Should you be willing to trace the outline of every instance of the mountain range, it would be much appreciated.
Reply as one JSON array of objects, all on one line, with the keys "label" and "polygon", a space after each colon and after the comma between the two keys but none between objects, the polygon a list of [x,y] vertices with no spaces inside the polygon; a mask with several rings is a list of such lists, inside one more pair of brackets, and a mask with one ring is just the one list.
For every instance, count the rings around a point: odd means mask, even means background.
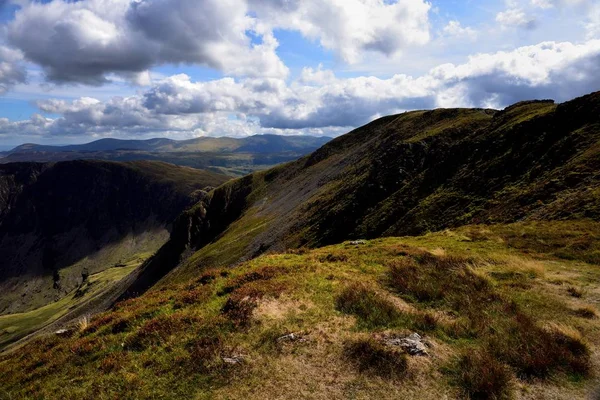
[{"label": "mountain range", "polygon": [[257,135],[239,139],[223,137],[218,138],[204,137],[179,141],[163,138],[144,140],[103,139],[86,144],[59,146],[52,146],[32,144],[23,144],[9,151],[0,154],[0,163],[21,162],[49,162],[84,159],[92,159],[118,161],[150,160],[167,162],[179,165],[206,169],[238,176],[284,162],[291,161],[310,153],[329,141],[330,137],[261,135]]}]

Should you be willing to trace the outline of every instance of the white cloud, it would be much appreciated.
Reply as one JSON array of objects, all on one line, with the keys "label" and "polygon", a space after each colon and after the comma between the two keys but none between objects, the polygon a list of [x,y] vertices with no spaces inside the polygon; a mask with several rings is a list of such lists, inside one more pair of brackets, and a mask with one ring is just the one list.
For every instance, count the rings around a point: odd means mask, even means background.
[{"label": "white cloud", "polygon": [[600,38],[600,4],[596,4],[590,11],[588,15],[588,22],[586,23],[587,37],[590,39],[596,38]]},{"label": "white cloud", "polygon": [[25,81],[26,73],[24,68],[21,62],[22,58],[21,54],[17,51],[8,48],[4,46],[0,45],[0,95],[8,91],[12,86]]},{"label": "white cloud", "polygon": [[534,17],[526,13],[526,11],[521,8],[510,8],[505,11],[498,13],[496,17],[496,21],[501,24],[505,28],[509,28],[514,27],[526,29],[534,29],[536,25],[536,21]]},{"label": "white cloud", "polygon": [[185,137],[204,135],[222,135],[241,136],[258,133],[301,134],[305,133],[338,134],[383,115],[409,110],[442,107],[488,107],[501,108],[523,99],[550,98],[564,101],[600,88],[600,40],[592,40],[582,44],[547,42],[510,51],[475,55],[463,64],[443,64],[418,77],[399,74],[387,79],[373,77],[337,78],[333,72],[321,69],[305,69],[299,78],[291,83],[275,78],[226,78],[205,82],[193,82],[187,75],[177,75],[162,80],[144,92],[133,96],[113,98],[107,101],[85,98],[70,102],[59,100],[42,101],[37,104],[42,111],[60,115],[58,119],[15,122],[4,121],[4,129],[0,123],[0,134],[36,132],[41,135],[135,136],[155,135]]},{"label": "white cloud", "polygon": [[[96,0],[87,0],[78,2],[55,1],[48,3],[30,2],[23,5],[7,28],[7,36],[12,45],[22,50],[27,59],[43,67],[50,80],[61,82],[80,82],[88,84],[102,84],[109,73],[121,73],[139,83],[148,83],[143,73],[153,66],[168,63],[187,63],[205,65],[233,75],[264,76],[285,76],[288,72],[287,68],[274,52],[278,45],[271,32],[257,26],[255,19],[249,17],[244,0]],[[253,31],[261,43],[254,43],[248,33]]]},{"label": "white cloud", "polygon": [[6,29],[9,42],[22,51],[27,59],[43,67],[50,82],[75,82],[93,85],[104,84],[111,73],[119,74],[137,84],[149,84],[147,71],[156,65],[181,63],[207,66],[234,76],[286,77],[289,70],[275,53],[279,45],[272,31],[277,28],[297,30],[307,37],[316,40],[348,62],[359,61],[365,52],[377,52],[388,55],[398,54],[407,47],[429,42],[429,4],[424,0],[146,0],[101,0],[69,1],[57,0],[51,2],[19,1],[21,8]]},{"label": "white cloud", "polygon": [[269,1],[259,0],[249,0],[251,9],[255,11],[261,21],[269,26],[300,31],[306,37],[319,41],[322,46],[335,52],[345,61],[350,63],[359,62],[365,52],[378,52],[389,56],[399,53],[407,47],[426,44],[429,40],[429,12],[432,6],[424,0],[276,0]]},{"label": "white cloud", "polygon": [[473,28],[469,27],[463,27],[460,22],[455,20],[452,20],[444,27],[442,32],[444,36],[451,37],[476,39],[477,33]]}]

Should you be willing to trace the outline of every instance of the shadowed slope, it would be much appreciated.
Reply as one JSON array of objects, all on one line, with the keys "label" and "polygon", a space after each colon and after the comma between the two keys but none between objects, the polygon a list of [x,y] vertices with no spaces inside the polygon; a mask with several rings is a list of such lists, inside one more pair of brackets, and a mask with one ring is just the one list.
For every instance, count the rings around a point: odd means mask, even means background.
[{"label": "shadowed slope", "polygon": [[146,162],[124,163],[77,161],[53,164],[8,164],[0,166],[0,288],[3,294],[0,299],[0,312],[17,312],[44,305],[61,298],[81,284],[85,277],[112,267],[122,265],[137,257],[157,250],[167,239],[170,225],[179,213],[201,197],[200,189],[217,186],[228,179],[222,175],[161,163]]}]

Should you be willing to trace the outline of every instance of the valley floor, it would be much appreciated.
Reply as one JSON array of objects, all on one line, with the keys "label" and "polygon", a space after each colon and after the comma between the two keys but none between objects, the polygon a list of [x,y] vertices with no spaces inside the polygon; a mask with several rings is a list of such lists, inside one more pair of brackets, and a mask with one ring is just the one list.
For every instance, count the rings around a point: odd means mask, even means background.
[{"label": "valley floor", "polygon": [[[569,221],[487,226],[470,226],[417,237],[390,238],[352,242],[312,250],[302,249],[280,254],[268,254],[229,269],[202,271],[189,282],[160,287],[136,299],[128,300],[63,336],[53,335],[41,338],[10,354],[0,355],[0,398],[125,399],[129,398],[250,399],[451,399],[458,398],[487,399],[600,399],[600,338],[600,224],[592,221]],[[428,355],[409,355],[397,344],[416,332],[423,338],[419,345]]]},{"label": "valley floor", "polygon": [[111,268],[90,276],[87,282],[60,300],[27,312],[0,316],[0,350],[7,348],[12,344],[40,330],[73,313],[84,316],[86,307],[91,302],[110,292],[115,285],[141,265],[151,254],[140,254],[120,266]]}]

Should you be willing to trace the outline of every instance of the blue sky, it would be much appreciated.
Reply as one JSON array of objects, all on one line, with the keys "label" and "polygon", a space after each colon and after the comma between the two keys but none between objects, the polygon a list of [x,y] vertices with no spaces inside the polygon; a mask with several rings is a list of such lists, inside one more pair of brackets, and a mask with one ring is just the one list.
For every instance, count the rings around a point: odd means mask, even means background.
[{"label": "blue sky", "polygon": [[491,1],[409,0],[291,0],[283,3],[266,0],[103,0],[62,1],[0,0],[0,148],[27,142],[50,143],[78,143],[105,137],[130,138],[169,137],[179,139],[200,136],[243,136],[260,133],[338,135],[378,117],[417,108],[452,107],[504,107],[515,101],[549,96],[561,102],[600,88],[600,4],[594,0],[495,0]]}]

